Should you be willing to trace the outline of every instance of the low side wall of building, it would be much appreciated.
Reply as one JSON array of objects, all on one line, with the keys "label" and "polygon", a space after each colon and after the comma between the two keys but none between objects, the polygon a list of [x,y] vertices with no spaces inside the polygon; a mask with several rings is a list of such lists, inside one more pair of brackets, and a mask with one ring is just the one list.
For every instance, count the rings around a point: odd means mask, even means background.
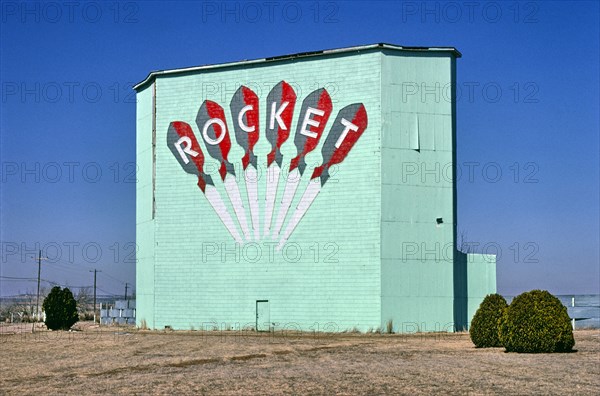
[{"label": "low side wall of building", "polygon": [[468,330],[472,319],[479,306],[485,297],[490,294],[496,293],[496,256],[488,254],[465,253],[457,252],[455,262],[455,324],[457,330]]}]

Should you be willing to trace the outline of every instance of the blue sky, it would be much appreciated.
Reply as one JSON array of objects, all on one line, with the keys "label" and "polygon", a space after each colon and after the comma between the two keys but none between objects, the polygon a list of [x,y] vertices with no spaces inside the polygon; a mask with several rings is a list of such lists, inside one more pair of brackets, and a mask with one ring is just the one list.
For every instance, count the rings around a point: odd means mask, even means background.
[{"label": "blue sky", "polygon": [[99,294],[123,294],[126,282],[135,284],[135,185],[132,174],[135,157],[135,99],[131,86],[153,70],[185,67],[380,42],[411,46],[454,46],[464,55],[457,63],[458,87],[461,93],[457,103],[458,164],[463,174],[458,182],[459,228],[480,251],[498,253],[498,291],[510,295],[538,287],[559,294],[598,293],[600,279],[599,262],[599,99],[600,7],[598,2],[328,2],[115,2],[29,3],[2,1],[0,30],[1,127],[1,241],[0,296],[36,290],[36,250],[44,247],[43,279],[65,285],[84,286],[93,284],[90,269],[99,268]]}]

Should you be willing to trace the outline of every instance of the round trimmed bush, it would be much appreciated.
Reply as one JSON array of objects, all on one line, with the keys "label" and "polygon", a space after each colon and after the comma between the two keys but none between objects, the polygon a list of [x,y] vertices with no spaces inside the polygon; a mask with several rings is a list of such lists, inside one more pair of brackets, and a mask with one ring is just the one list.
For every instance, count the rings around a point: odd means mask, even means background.
[{"label": "round trimmed bush", "polygon": [[566,307],[554,296],[546,291],[534,290],[522,294],[516,297],[505,311],[500,321],[499,336],[501,342],[508,352],[535,353],[570,352],[575,344],[569,316]]},{"label": "round trimmed bush", "polygon": [[62,289],[55,285],[44,301],[42,307],[46,314],[45,323],[48,329],[55,330],[61,329],[66,330],[70,329],[78,320],[78,316],[76,302],[71,291],[67,288]]},{"label": "round trimmed bush", "polygon": [[491,294],[486,296],[473,317],[469,331],[470,337],[475,346],[479,348],[494,347],[498,347],[502,346],[498,334],[499,319],[502,317],[504,311],[508,306],[506,301],[500,294]]}]

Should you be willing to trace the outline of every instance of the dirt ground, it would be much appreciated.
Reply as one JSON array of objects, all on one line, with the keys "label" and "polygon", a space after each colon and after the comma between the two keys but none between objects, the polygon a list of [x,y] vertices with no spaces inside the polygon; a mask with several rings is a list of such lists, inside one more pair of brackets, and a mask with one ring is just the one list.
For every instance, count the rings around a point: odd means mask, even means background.
[{"label": "dirt ground", "polygon": [[577,352],[565,354],[525,354],[505,353],[502,348],[475,349],[466,334],[414,334],[410,335],[274,333],[140,331],[130,327],[98,327],[88,323],[79,326],[84,330],[73,332],[50,332],[38,329],[32,333],[32,324],[0,328],[0,394],[240,394],[439,394],[596,394],[600,388],[600,330],[579,330],[575,332]]}]

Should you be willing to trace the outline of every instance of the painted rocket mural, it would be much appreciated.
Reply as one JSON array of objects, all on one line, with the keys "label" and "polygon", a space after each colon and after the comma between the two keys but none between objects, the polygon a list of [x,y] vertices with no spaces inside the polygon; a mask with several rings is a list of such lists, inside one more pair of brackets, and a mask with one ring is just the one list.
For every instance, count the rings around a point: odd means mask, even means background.
[{"label": "painted rocket mural", "polygon": [[[267,95],[265,136],[272,147],[266,158],[266,191],[263,222],[264,233],[260,232],[260,207],[258,197],[258,174],[259,160],[254,151],[260,132],[259,97],[247,86],[240,86],[229,103],[236,142],[245,152],[241,159],[248,198],[251,223],[247,220],[245,207],[238,186],[235,169],[227,157],[232,146],[224,110],[218,103],[206,99],[201,105],[196,118],[196,123],[208,154],[219,162],[219,173],[237,220],[237,225],[219,194],[211,177],[203,172],[204,155],[190,125],[181,121],[171,121],[167,134],[167,145],[185,172],[196,175],[198,179],[197,183],[212,207],[236,242],[258,241],[262,238],[272,238],[278,241],[278,250],[283,247],[329,178],[330,167],[343,161],[365,130],[368,122],[366,109],[362,103],[348,105],[339,111],[321,148],[324,163],[314,169],[309,183],[283,232],[281,232],[298,187],[307,167],[305,156],[317,148],[333,109],[331,98],[325,87],[315,90],[304,99],[298,117],[294,139],[297,155],[289,160],[289,172],[275,221],[273,220],[280,175],[284,160],[280,147],[289,139],[296,100],[296,94],[288,83],[281,81]],[[242,234],[238,233],[238,224]]]},{"label": "painted rocket mural", "polygon": [[268,114],[267,119],[270,121],[266,127],[266,135],[267,139],[271,144],[272,150],[267,156],[267,163],[266,188],[264,232],[265,237],[270,236],[270,231],[275,200],[277,192],[283,158],[281,151],[281,146],[289,137],[296,99],[296,95],[291,86],[283,80],[272,89],[267,98],[267,103],[272,105],[268,109]]}]

